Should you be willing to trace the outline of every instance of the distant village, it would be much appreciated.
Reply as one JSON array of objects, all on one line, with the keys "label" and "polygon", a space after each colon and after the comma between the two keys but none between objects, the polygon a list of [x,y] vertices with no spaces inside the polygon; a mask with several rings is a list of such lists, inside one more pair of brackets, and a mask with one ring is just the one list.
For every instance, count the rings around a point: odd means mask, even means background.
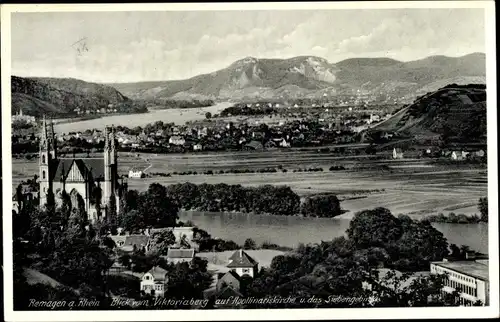
[{"label": "distant village", "polygon": [[[307,108],[296,105],[284,107],[279,103],[261,102],[254,103],[236,104],[217,115],[206,115],[205,119],[191,122],[181,125],[159,121],[142,127],[129,128],[118,125],[116,135],[120,151],[128,151],[158,153],[175,153],[213,151],[260,151],[272,149],[282,149],[312,147],[323,147],[354,144],[362,142],[380,145],[390,154],[391,150],[394,159],[401,159],[405,157],[439,157],[459,161],[485,157],[485,147],[455,148],[451,146],[443,148],[438,147],[439,136],[432,138],[425,137],[420,141],[427,141],[419,151],[407,145],[397,145],[398,141],[409,141],[398,133],[388,132],[379,132],[377,138],[367,139],[363,136],[365,131],[390,118],[397,111],[394,107],[377,110],[360,107],[327,107],[314,104]],[[104,133],[99,129],[89,129],[81,132],[62,133],[58,138],[61,153],[79,153],[103,149]],[[34,117],[22,115],[22,111],[13,117],[12,123],[22,121],[30,125],[23,128],[14,129],[12,137],[13,154],[35,153],[37,149],[38,132],[36,128],[37,124]],[[364,151],[348,148],[346,153],[365,154],[375,154],[375,149]],[[229,112],[240,113],[234,116]]]}]

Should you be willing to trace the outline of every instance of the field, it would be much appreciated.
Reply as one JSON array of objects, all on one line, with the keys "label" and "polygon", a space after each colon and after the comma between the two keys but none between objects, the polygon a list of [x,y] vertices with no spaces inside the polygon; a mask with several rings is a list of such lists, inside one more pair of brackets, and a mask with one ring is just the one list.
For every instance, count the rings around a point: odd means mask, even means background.
[{"label": "field", "polygon": [[[162,155],[126,153],[119,155],[119,174],[127,174],[129,169],[133,166],[146,169],[148,173],[159,172],[170,173],[174,172],[239,169],[255,169],[281,166],[289,172],[265,173],[198,175],[173,175],[169,177],[156,177],[140,179],[128,179],[129,189],[146,190],[149,184],[156,182],[166,185],[186,182],[215,184],[220,183],[256,186],[267,184],[280,185],[288,185],[301,196],[320,193],[336,193],[342,201],[341,206],[346,211],[342,216],[349,218],[357,211],[377,207],[386,207],[396,214],[403,213],[415,216],[443,213],[470,214],[478,213],[477,204],[479,198],[487,195],[487,173],[485,168],[463,165],[436,165],[424,160],[413,159],[395,160],[375,160],[365,156],[346,157],[312,151],[291,150],[287,152],[275,151],[225,153],[175,154]],[[37,171],[38,161],[13,160],[13,184],[17,185],[20,181],[33,176]],[[320,172],[293,172],[292,169],[321,167],[326,171]],[[330,172],[328,168],[333,165],[343,165],[347,170]]]}]

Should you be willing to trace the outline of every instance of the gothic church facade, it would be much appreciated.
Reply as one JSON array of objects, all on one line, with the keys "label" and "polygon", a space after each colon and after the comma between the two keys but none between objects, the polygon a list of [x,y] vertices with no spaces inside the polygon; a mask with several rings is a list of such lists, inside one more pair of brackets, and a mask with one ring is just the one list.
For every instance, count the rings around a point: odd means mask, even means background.
[{"label": "gothic church facade", "polygon": [[57,149],[57,142],[52,121],[49,128],[44,117],[42,125],[42,132],[40,138],[39,167],[39,182],[40,186],[39,195],[41,207],[46,204],[49,191],[52,191],[57,206],[62,203],[63,192],[67,193],[71,199],[72,207],[83,206],[88,215],[88,219],[92,222],[104,219],[109,213],[110,209],[115,204],[117,214],[119,211],[120,199],[127,189],[127,185],[122,179],[119,183],[117,149],[114,127],[105,127],[104,132],[105,141],[104,148],[104,154],[102,158],[60,158]]}]

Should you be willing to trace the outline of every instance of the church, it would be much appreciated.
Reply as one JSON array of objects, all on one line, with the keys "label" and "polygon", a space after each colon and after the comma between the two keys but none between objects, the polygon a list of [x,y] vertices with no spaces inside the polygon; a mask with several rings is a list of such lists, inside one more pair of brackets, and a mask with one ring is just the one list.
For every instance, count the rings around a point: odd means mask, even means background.
[{"label": "church", "polygon": [[117,214],[119,210],[120,199],[127,189],[127,185],[123,180],[119,181],[115,131],[113,127],[106,126],[104,130],[105,143],[104,148],[104,154],[102,158],[59,158],[57,148],[57,142],[52,121],[50,121],[50,130],[44,117],[42,124],[40,139],[39,166],[39,198],[41,207],[46,204],[49,191],[53,192],[56,204],[61,205],[63,190],[70,196],[72,207],[76,207],[82,202],[90,222],[101,220],[108,214],[113,198]]}]

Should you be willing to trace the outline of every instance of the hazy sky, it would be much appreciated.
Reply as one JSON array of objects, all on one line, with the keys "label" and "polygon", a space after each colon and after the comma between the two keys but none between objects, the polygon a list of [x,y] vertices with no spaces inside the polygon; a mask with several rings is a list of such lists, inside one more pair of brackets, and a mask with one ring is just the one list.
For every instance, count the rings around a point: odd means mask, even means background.
[{"label": "hazy sky", "polygon": [[[201,73],[209,73],[227,66],[236,60],[249,56],[260,58],[284,58],[302,55],[313,55],[322,57],[332,62],[354,57],[389,57],[405,61],[423,58],[430,55],[460,56],[468,53],[485,51],[484,13],[483,9],[407,9],[371,10],[262,11],[120,12],[68,13],[12,13],[12,74],[22,76],[68,77],[98,82],[123,82],[180,79],[191,77]],[[72,44],[85,36],[88,51],[80,54]]]}]

